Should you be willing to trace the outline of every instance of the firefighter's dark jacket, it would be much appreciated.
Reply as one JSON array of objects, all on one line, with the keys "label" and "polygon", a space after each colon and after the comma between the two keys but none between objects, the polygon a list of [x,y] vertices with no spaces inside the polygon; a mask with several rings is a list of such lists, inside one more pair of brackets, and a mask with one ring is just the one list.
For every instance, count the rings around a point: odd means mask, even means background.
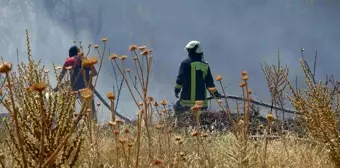
[{"label": "firefighter's dark jacket", "polygon": [[[208,63],[201,61],[201,57],[190,57],[182,62],[180,66],[178,75],[176,80],[175,91],[177,93],[181,91],[180,100],[180,104],[184,107],[190,107],[194,106],[195,102],[200,100],[204,102],[203,106],[207,108],[207,103],[206,99],[207,97],[207,88],[213,88],[215,87],[213,78]],[[215,93],[210,93],[213,94]]]}]

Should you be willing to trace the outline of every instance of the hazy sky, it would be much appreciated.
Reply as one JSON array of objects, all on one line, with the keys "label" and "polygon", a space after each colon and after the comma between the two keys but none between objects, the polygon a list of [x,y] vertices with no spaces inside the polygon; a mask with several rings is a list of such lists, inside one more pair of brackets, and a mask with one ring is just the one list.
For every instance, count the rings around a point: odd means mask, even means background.
[{"label": "hazy sky", "polygon": [[[183,47],[191,40],[199,40],[202,44],[206,60],[210,65],[214,76],[221,74],[224,78],[225,84],[231,84],[226,91],[232,94],[240,94],[240,90],[237,86],[240,80],[240,70],[247,70],[250,75],[249,83],[256,95],[255,98],[265,101],[269,101],[269,95],[260,65],[264,61],[275,64],[277,56],[277,50],[280,49],[282,62],[289,64],[291,80],[295,79],[295,75],[301,75],[300,65],[298,61],[300,57],[300,48],[304,48],[306,57],[313,61],[315,50],[318,50],[319,56],[317,71],[318,78],[323,80],[325,74],[334,73],[338,78],[337,72],[340,68],[340,2],[335,0],[210,0],[174,0],[170,1],[158,0],[147,0],[141,1],[131,0],[0,0],[0,55],[10,62],[16,62],[16,49],[18,47],[21,61],[26,59],[25,28],[30,29],[33,57],[43,59],[44,64],[51,66],[53,62],[60,66],[68,56],[68,50],[74,40],[82,40],[84,45],[100,43],[100,38],[104,36],[110,38],[108,44],[112,52],[120,54],[128,54],[128,48],[129,44],[146,45],[154,49],[153,55],[155,59],[152,76],[151,93],[157,100],[164,99],[175,100],[173,89],[180,62],[188,56]],[[111,90],[114,82],[112,66],[106,61],[99,79],[98,88],[102,95]],[[119,112],[129,116],[134,116],[135,109],[125,87],[120,104]],[[102,114],[102,119],[106,120],[108,113]]]}]

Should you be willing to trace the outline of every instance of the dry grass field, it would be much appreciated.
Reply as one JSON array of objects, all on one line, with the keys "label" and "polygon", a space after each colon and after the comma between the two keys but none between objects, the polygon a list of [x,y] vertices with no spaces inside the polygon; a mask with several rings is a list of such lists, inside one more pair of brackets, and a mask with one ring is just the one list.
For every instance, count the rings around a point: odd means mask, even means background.
[{"label": "dry grass field", "polygon": [[[16,66],[4,59],[0,64],[0,72],[5,80],[0,93],[7,96],[1,103],[9,113],[9,117],[2,120],[2,125],[0,142],[1,146],[0,162],[2,167],[51,167],[117,167],[127,168],[136,167],[213,168],[246,168],[250,167],[271,168],[277,167],[302,168],[317,168],[340,167],[340,137],[338,127],[339,122],[338,118],[340,97],[337,82],[314,82],[314,75],[305,61],[301,59],[301,67],[305,74],[305,82],[308,89],[302,90],[294,87],[288,79],[288,73],[284,67],[266,64],[262,67],[268,82],[274,105],[283,106],[285,101],[289,102],[302,115],[296,116],[303,122],[298,127],[306,133],[298,136],[295,131],[281,127],[282,123],[280,119],[275,118],[277,111],[268,112],[265,123],[259,123],[255,128],[263,134],[257,138],[253,138],[249,130],[254,124],[251,119],[251,83],[248,79],[248,73],[244,71],[240,73],[240,81],[236,81],[240,86],[244,99],[237,111],[237,117],[232,119],[228,101],[216,99],[217,103],[228,118],[230,125],[230,129],[226,131],[210,129],[202,129],[201,124],[201,101],[197,101],[195,106],[190,111],[195,118],[193,127],[174,127],[169,111],[167,100],[157,99],[147,93],[151,88],[149,84],[152,67],[152,51],[145,46],[130,45],[129,50],[134,53],[135,57],[106,53],[106,47],[107,38],[101,39],[102,43],[97,45],[88,46],[87,50],[95,50],[98,55],[94,57],[88,56],[87,51],[79,44],[82,50],[83,66],[96,65],[99,73],[101,72],[103,60],[111,59],[128,89],[132,99],[131,104],[138,108],[138,118],[134,123],[125,122],[121,119],[111,109],[112,119],[108,124],[98,125],[92,119],[89,111],[93,94],[93,90],[89,87],[80,91],[80,98],[83,102],[79,110],[75,106],[77,95],[69,91],[71,86],[60,87],[59,91],[55,93],[50,85],[49,77],[53,72],[49,71],[37,60],[32,60],[29,39],[29,35],[27,31],[27,53],[29,61]],[[106,98],[114,110],[116,98],[116,93],[108,92]],[[126,67],[126,61],[133,61],[134,67]],[[217,75],[216,82],[222,84],[222,76]],[[55,67],[53,73],[57,76],[61,70]],[[100,79],[96,79],[90,82],[95,86]],[[289,96],[285,97],[283,93],[289,91]],[[217,88],[209,88],[210,92]],[[45,93],[51,93],[48,97]],[[271,138],[274,134],[277,138]]]}]

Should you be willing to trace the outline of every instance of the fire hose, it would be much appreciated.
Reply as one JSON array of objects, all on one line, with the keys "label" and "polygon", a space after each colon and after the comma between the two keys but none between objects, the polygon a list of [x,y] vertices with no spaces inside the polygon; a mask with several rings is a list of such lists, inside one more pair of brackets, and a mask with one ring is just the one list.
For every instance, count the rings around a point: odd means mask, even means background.
[{"label": "fire hose", "polygon": [[[257,100],[251,99],[250,102],[254,104],[269,108],[272,108],[273,109],[282,111],[293,114],[300,114],[300,112],[294,110],[288,109],[286,109],[272,105],[267,104]],[[234,95],[230,95],[224,96],[224,95],[218,98],[230,99],[237,100],[243,100],[241,101],[247,100],[242,97]],[[213,97],[208,97],[207,100],[211,100],[215,98]]]}]

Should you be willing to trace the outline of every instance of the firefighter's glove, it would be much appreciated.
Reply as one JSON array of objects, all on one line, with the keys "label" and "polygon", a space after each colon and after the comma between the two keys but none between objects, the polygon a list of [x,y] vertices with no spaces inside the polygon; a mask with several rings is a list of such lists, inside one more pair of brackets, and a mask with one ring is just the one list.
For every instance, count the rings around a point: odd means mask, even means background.
[{"label": "firefighter's glove", "polygon": [[175,88],[175,90],[174,90],[176,98],[179,98],[180,89]]}]

